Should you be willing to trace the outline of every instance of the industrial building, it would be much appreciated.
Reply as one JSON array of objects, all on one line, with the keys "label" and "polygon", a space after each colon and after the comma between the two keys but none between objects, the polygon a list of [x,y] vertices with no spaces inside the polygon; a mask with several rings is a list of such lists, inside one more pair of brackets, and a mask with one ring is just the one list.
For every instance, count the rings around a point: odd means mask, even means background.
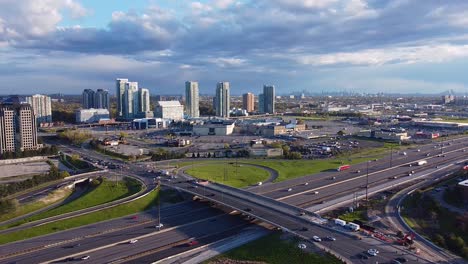
[{"label": "industrial building", "polygon": [[90,109],[80,109],[76,110],[75,114],[76,122],[79,123],[93,123],[98,122],[103,119],[109,119],[109,110],[107,109],[96,109],[92,108]]},{"label": "industrial building", "polygon": [[225,120],[209,120],[203,123],[193,125],[193,134],[196,135],[200,136],[215,135],[223,135],[223,136],[232,134],[235,126],[233,121]]},{"label": "industrial building", "polygon": [[158,101],[156,105],[156,107],[154,111],[154,117],[163,119],[167,119],[176,121],[183,120],[184,118],[184,108],[180,103],[179,101]]}]

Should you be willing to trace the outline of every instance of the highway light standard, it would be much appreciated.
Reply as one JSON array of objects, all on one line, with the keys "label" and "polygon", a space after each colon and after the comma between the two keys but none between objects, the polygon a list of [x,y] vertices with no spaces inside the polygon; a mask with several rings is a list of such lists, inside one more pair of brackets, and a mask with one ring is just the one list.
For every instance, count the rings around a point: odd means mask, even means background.
[{"label": "highway light standard", "polygon": [[368,195],[369,179],[369,161],[370,163],[369,159],[366,164],[367,165],[366,168],[366,210],[368,210],[369,203],[368,200]]}]

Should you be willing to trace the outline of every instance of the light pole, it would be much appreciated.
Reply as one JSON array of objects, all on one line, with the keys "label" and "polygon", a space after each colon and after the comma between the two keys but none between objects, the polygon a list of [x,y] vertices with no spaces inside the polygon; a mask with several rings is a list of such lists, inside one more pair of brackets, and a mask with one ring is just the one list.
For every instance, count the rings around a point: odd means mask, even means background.
[{"label": "light pole", "polygon": [[392,144],[390,148],[391,150],[390,163],[390,167],[392,167],[393,152],[393,146]]},{"label": "light pole", "polygon": [[369,203],[368,202],[368,195],[369,179],[369,161],[370,163],[369,159],[366,164],[367,165],[366,168],[366,210],[368,210]]}]

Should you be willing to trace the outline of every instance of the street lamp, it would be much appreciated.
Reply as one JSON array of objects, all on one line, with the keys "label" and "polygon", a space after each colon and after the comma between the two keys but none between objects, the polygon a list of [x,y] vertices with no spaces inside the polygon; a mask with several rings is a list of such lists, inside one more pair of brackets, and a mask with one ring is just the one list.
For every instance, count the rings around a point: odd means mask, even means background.
[{"label": "street lamp", "polygon": [[366,168],[366,210],[368,210],[368,195],[369,179],[369,161],[370,163],[369,159],[366,164],[367,165]]}]

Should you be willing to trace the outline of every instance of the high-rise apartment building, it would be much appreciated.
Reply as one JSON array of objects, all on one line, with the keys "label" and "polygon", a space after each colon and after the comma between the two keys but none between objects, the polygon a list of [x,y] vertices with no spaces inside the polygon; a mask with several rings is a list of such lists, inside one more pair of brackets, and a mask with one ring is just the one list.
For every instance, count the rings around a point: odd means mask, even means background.
[{"label": "high-rise apartment building", "polygon": [[149,90],[144,88],[140,88],[138,91],[138,113],[146,113],[151,111],[150,108],[150,95]]},{"label": "high-rise apartment building", "polygon": [[264,102],[264,95],[263,93],[258,95],[258,112],[261,113],[265,113]]},{"label": "high-rise apartment building", "polygon": [[254,111],[254,94],[250,93],[246,93],[242,95],[243,101],[243,109],[245,109],[249,113]]},{"label": "high-rise apartment building", "polygon": [[109,93],[107,90],[99,89],[98,88],[95,94],[94,107],[92,108],[99,109],[108,109],[110,108],[110,104]]},{"label": "high-rise apartment building", "polygon": [[42,146],[38,144],[37,135],[36,119],[32,106],[25,103],[14,103],[12,104],[6,104],[0,105],[0,154],[7,152],[12,152],[38,149]]},{"label": "high-rise apartment building", "polygon": [[223,117],[229,117],[230,105],[230,99],[229,82],[220,82],[217,84],[216,91],[216,103],[215,101],[216,116]]},{"label": "high-rise apartment building", "polygon": [[51,99],[49,96],[37,94],[29,97],[26,97],[26,101],[30,104],[33,109],[37,124],[39,125],[42,123],[51,123],[52,121]]},{"label": "high-rise apartment building", "polygon": [[275,98],[276,100],[275,91],[275,87],[272,85],[264,85],[263,88],[263,99],[264,101],[263,112],[266,113],[274,114],[275,112]]},{"label": "high-rise apartment building", "polygon": [[185,96],[186,108],[186,112],[189,117],[196,118],[200,116],[199,109],[199,93],[198,82],[192,81],[186,81],[185,84]]},{"label": "high-rise apartment building", "polygon": [[126,119],[131,119],[135,117],[135,116],[138,112],[138,106],[139,102],[138,97],[138,82],[127,82],[125,88],[123,100],[123,118]]},{"label": "high-rise apartment building", "polygon": [[93,108],[94,108],[95,102],[95,94],[94,90],[90,89],[85,89],[82,94],[82,108],[86,109]]},{"label": "high-rise apartment building", "polygon": [[125,95],[126,85],[127,81],[128,83],[128,79],[123,79],[120,78],[116,79],[116,88],[117,108],[117,113],[118,117],[123,117],[124,96]]}]

